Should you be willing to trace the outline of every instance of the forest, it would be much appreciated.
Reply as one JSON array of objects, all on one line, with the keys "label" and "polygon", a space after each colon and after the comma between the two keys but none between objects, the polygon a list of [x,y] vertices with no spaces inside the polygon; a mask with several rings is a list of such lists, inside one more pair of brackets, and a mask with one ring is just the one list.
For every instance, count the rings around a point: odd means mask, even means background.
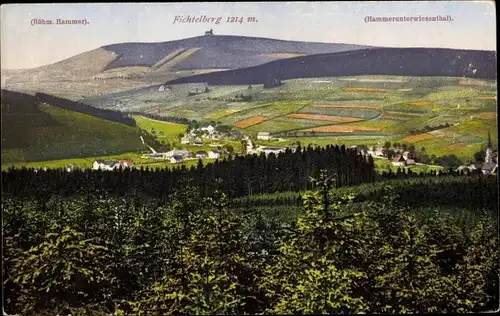
[{"label": "forest", "polygon": [[[29,315],[144,315],[189,314],[293,314],[475,312],[497,309],[499,300],[498,187],[497,177],[478,174],[415,175],[402,172],[385,177],[374,174],[373,161],[343,147],[312,148],[280,155],[238,157],[198,167],[169,170],[120,170],[116,172],[12,169],[2,173],[3,253],[5,297],[5,311],[10,314]],[[281,208],[273,197],[283,196]],[[290,204],[300,210],[291,215]]]},{"label": "forest", "polygon": [[273,154],[266,156],[265,154],[228,157],[205,165],[199,160],[198,165],[189,168],[183,166],[172,169],[164,168],[151,169],[147,168],[118,170],[114,172],[87,170],[79,170],[69,173],[62,169],[32,171],[28,169],[10,169],[2,174],[2,187],[4,191],[21,196],[30,196],[55,192],[69,196],[76,193],[83,187],[100,188],[119,195],[130,194],[136,190],[146,195],[165,199],[178,186],[181,179],[191,179],[200,189],[200,194],[207,196],[214,188],[217,178],[223,179],[223,190],[232,197],[288,191],[300,191],[312,188],[308,178],[321,169],[325,169],[336,172],[338,176],[337,186],[367,183],[375,180],[376,174],[372,158],[361,155],[355,149],[347,149],[343,146],[309,147],[303,149],[299,147],[293,152],[289,149],[284,153],[277,156]]}]

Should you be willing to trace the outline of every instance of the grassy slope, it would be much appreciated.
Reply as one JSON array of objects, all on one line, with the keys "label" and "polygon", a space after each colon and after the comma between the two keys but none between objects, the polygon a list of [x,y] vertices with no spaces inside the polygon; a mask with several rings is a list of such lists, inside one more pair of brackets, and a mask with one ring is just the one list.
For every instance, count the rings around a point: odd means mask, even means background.
[{"label": "grassy slope", "polygon": [[[140,116],[133,116],[136,122],[137,126],[145,130],[149,133],[154,129],[157,133],[151,134],[160,141],[170,142],[173,141],[179,141],[179,134],[184,134],[187,128],[187,125],[167,122],[158,121]],[[164,134],[160,134],[161,131]]]},{"label": "grassy slope", "polygon": [[2,134],[15,135],[15,138],[10,138],[7,146],[2,146],[2,165],[16,162],[37,161],[113,154],[139,150],[143,148],[139,136],[139,129],[59,108],[45,104],[41,104],[36,112],[31,113],[32,121],[40,117],[50,117],[51,121],[44,124],[30,124],[26,121],[26,117],[17,113],[8,113],[3,116]]}]

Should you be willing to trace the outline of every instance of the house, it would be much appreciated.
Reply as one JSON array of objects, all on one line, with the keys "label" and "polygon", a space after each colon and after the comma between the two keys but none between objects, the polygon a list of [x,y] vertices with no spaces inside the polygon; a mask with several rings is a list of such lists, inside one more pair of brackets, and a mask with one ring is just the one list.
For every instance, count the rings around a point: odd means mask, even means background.
[{"label": "house", "polygon": [[257,135],[257,139],[262,140],[271,140],[272,138],[272,137],[269,132],[259,132]]},{"label": "house", "polygon": [[404,166],[415,165],[415,160],[411,159],[407,159],[402,155],[404,154],[398,154],[393,158],[392,162],[391,160],[393,166]]},{"label": "house", "polygon": [[413,159],[405,159],[405,162],[407,166],[411,165],[415,165],[415,160]]},{"label": "house", "polygon": [[220,157],[220,152],[216,150],[211,150],[213,151],[208,152],[208,158],[215,159],[221,158]]},{"label": "house", "polygon": [[194,139],[191,143],[192,145],[197,146],[203,146],[204,144],[204,142],[199,138]]},{"label": "house", "polygon": [[275,153],[273,154],[278,155],[280,153],[284,153],[286,150],[286,148],[276,147],[265,147],[260,150],[263,152],[267,155],[271,153]]},{"label": "house", "polygon": [[455,171],[459,172],[468,173],[478,170],[475,164],[472,164],[468,165],[462,165],[458,167]]},{"label": "house", "polygon": [[185,136],[181,138],[181,144],[190,144],[191,140],[191,137],[187,135],[185,135]]},{"label": "house", "polygon": [[103,165],[104,167],[105,161],[103,160],[95,160],[93,163],[92,168],[93,170],[97,170],[101,168]]},{"label": "house", "polygon": [[124,160],[119,160],[118,162],[118,166],[124,168],[132,167],[133,165],[133,161],[130,159],[122,159]]},{"label": "house", "polygon": [[166,158],[170,158],[174,156],[179,156],[185,158],[190,156],[190,153],[186,150],[181,150],[173,149],[165,154]]},{"label": "house", "polygon": [[118,165],[117,162],[112,161],[96,160],[95,160],[92,167],[93,170],[108,170],[106,171],[114,170],[117,166]]},{"label": "house", "polygon": [[204,131],[205,131],[209,133],[210,134],[212,134],[215,130],[215,128],[211,125],[207,125],[209,126],[203,127],[199,130]]},{"label": "house", "polygon": [[213,29],[209,29],[211,30],[205,32],[205,35],[208,36],[215,35],[213,33]]},{"label": "house", "polygon": [[69,166],[68,164],[67,170],[66,168],[67,172],[72,172],[77,169],[76,168],[74,165],[70,164]]},{"label": "house", "polygon": [[161,85],[158,90],[158,91],[163,92],[161,91],[170,92],[171,90],[171,88],[167,86],[163,85]]},{"label": "house", "polygon": [[207,139],[208,138],[209,139],[218,140],[222,138],[222,135],[221,134],[217,132],[213,132],[212,134],[208,135]]},{"label": "house", "polygon": [[239,131],[232,131],[229,133],[230,137],[235,138],[241,137],[241,132]]},{"label": "house", "polygon": [[254,153],[255,148],[255,144],[251,139],[247,138],[246,139],[246,152],[247,154],[251,154]]},{"label": "house", "polygon": [[179,163],[183,161],[183,157],[178,155],[175,155],[170,158],[170,163]]},{"label": "house", "polygon": [[405,162],[406,162],[404,158],[400,153],[393,158],[392,163],[393,166],[405,166]]},{"label": "house", "polygon": [[208,157],[208,153],[205,151],[199,151],[197,152],[196,153],[196,158],[206,158]]},{"label": "house", "polygon": [[408,159],[409,151],[404,151],[403,154],[402,153],[404,159],[407,160]]},{"label": "house", "polygon": [[383,157],[384,155],[384,149],[381,147],[377,147],[379,148],[373,148],[373,150],[369,150],[366,152],[370,155],[374,156]]}]

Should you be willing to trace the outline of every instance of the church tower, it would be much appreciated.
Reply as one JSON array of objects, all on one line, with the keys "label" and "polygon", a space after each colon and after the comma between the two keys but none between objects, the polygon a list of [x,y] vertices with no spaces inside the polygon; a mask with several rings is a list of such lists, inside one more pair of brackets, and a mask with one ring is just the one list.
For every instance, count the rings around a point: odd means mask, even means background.
[{"label": "church tower", "polygon": [[490,132],[488,132],[488,144],[486,149],[485,162],[486,164],[490,164],[493,163],[493,147],[491,141]]}]

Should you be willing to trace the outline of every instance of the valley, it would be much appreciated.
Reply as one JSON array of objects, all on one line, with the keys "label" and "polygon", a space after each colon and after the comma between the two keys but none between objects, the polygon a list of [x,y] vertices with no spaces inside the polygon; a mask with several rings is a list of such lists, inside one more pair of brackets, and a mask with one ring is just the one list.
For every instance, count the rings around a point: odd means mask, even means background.
[{"label": "valley", "polygon": [[[157,87],[86,99],[86,103],[100,108],[141,111],[165,117],[181,117],[202,122],[216,121],[255,138],[259,132],[268,132],[277,138],[285,138],[286,142],[271,142],[279,146],[295,144],[298,140],[301,144],[339,144],[377,146],[387,141],[411,143],[418,147],[426,147],[428,155],[454,154],[465,161],[472,159],[473,154],[486,145],[488,130],[492,135],[493,142],[497,143],[496,100],[496,80],[469,80],[465,85],[462,78],[444,77],[358,76],[352,77],[334,77],[286,80],[278,87],[264,89],[262,85],[214,86],[193,83],[172,85],[170,91],[159,91]],[[190,91],[195,92],[197,88],[198,94],[189,95]],[[210,91],[204,93],[206,86]]]}]

